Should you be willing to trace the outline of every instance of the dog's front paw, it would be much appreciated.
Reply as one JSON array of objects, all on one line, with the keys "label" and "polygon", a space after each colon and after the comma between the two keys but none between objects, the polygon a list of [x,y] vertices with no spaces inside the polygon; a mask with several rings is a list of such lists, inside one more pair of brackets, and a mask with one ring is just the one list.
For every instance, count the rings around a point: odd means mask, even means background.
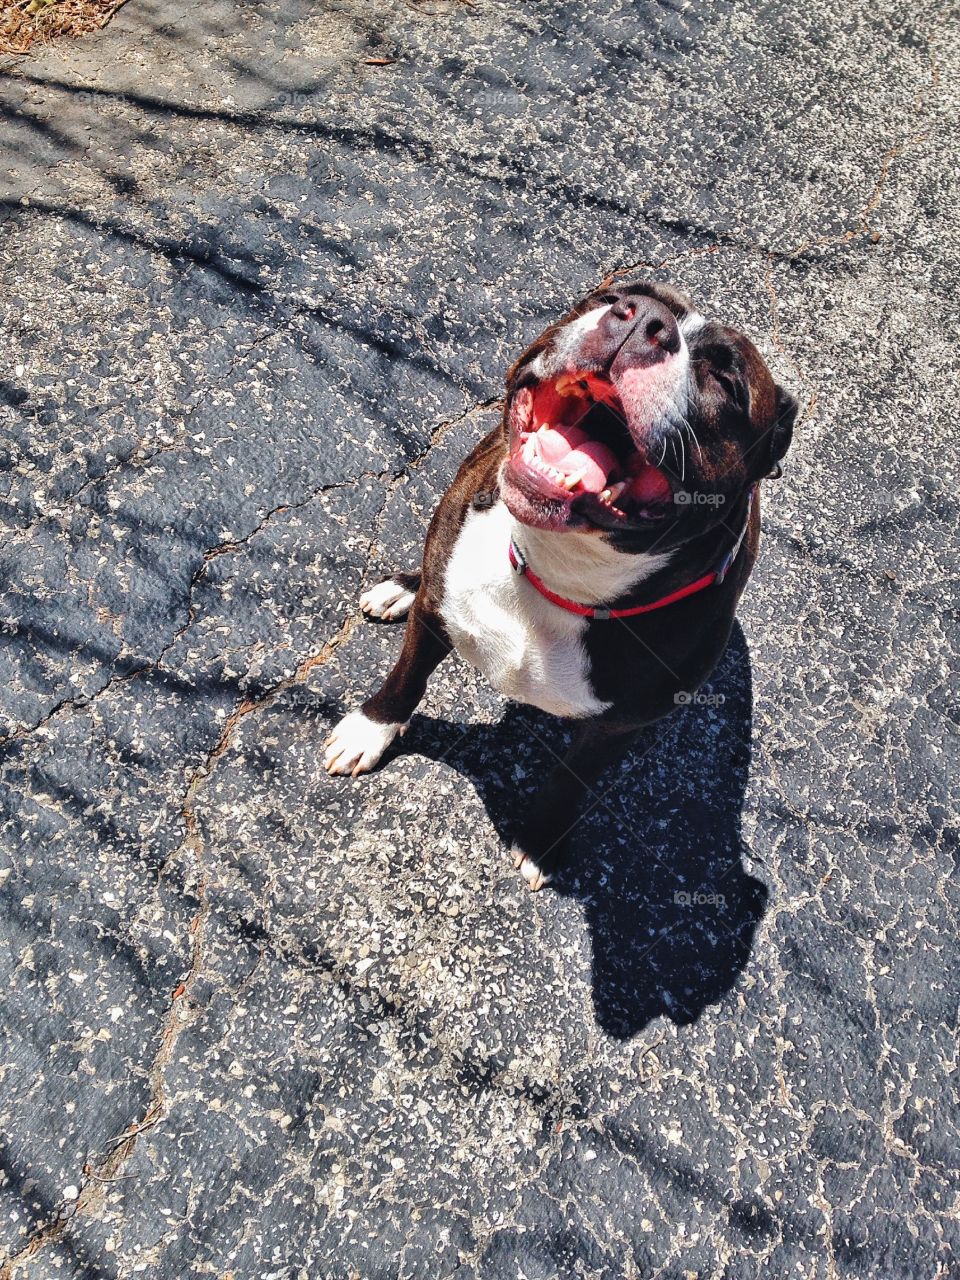
[{"label": "dog's front paw", "polygon": [[356,776],[373,768],[402,727],[400,723],[380,723],[369,718],[360,711],[353,711],[343,718],[326,740],[323,764],[329,774]]},{"label": "dog's front paw", "polygon": [[403,582],[390,578],[380,583],[361,594],[359,601],[361,610],[369,616],[389,621],[401,620],[409,611],[415,599],[415,592],[410,590]]},{"label": "dog's front paw", "polygon": [[521,849],[515,847],[512,851],[514,867],[519,870],[524,880],[532,892],[538,891],[552,880],[552,875],[549,871],[545,871],[533,858]]}]

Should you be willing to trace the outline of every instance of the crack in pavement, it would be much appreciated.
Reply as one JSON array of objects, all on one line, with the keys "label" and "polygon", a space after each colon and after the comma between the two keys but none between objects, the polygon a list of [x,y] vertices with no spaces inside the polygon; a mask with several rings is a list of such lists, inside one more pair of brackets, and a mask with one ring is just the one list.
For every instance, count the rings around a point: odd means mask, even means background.
[{"label": "crack in pavement", "polygon": [[[186,589],[186,618],[154,658],[137,665],[133,670],[112,676],[93,693],[62,699],[38,720],[0,737],[0,750],[31,737],[57,717],[62,711],[86,709],[116,686],[161,670],[164,658],[195,621],[193,594],[209,563],[220,556],[236,552],[267,527],[276,516],[304,508],[327,493],[354,487],[366,480],[389,482],[384,507],[399,483],[415,470],[443,436],[473,414],[500,403],[499,396],[476,402],[454,418],[441,422],[431,430],[429,438],[420,451],[400,468],[378,472],[366,471],[349,480],[326,483],[316,488],[305,498],[295,503],[282,503],[266,512],[250,532],[239,538],[226,541],[204,551]],[[371,554],[375,536],[371,534]],[[382,505],[374,524],[384,510]]]},{"label": "crack in pavement", "polygon": [[[306,89],[282,129],[197,123],[98,104],[82,113],[65,93],[31,106],[27,159],[57,159],[73,126],[102,121],[101,139],[129,145],[101,160],[93,148],[55,179],[35,178],[56,214],[21,210],[6,217],[25,268],[43,245],[32,297],[88,269],[78,302],[21,334],[32,350],[25,380],[78,376],[84,388],[32,424],[26,406],[13,520],[34,529],[7,553],[26,587],[37,584],[37,639],[25,604],[7,764],[44,811],[29,827],[13,817],[14,852],[31,837],[51,842],[8,889],[11,927],[49,947],[46,992],[19,962],[8,1000],[36,1043],[13,1049],[7,1115],[14,1179],[3,1280],[84,1271],[476,1271],[566,1267],[640,1276],[734,1268],[867,1274],[890,1256],[939,1275],[948,1255],[949,1150],[929,1131],[955,1059],[939,971],[949,972],[951,799],[938,749],[950,658],[949,618],[926,627],[928,604],[881,577],[946,582],[955,514],[932,481],[951,346],[935,297],[947,298],[949,177],[930,142],[903,154],[935,126],[945,134],[939,103],[919,122],[928,55],[882,5],[863,33],[853,15],[594,12],[553,38],[539,15],[480,8],[397,42],[407,64],[332,92],[297,78],[300,53],[325,46],[318,20],[281,8],[285,85]],[[749,637],[720,686],[737,692],[736,707],[686,722],[636,778],[616,779],[694,883],[766,890],[747,959],[727,969],[691,924],[692,965],[673,935],[655,962],[630,965],[633,935],[668,936],[669,878],[658,881],[634,836],[586,835],[593,869],[566,896],[517,901],[494,808],[533,784],[525,722],[501,727],[481,680],[446,667],[429,712],[451,699],[463,720],[484,725],[441,773],[449,736],[445,711],[428,732],[431,750],[403,757],[394,774],[336,796],[310,776],[342,682],[360,678],[392,644],[356,614],[355,579],[376,576],[397,535],[412,549],[416,527],[461,445],[451,422],[485,391],[509,329],[613,263],[613,278],[661,270],[711,298],[727,290],[763,337],[764,353],[809,394],[824,422],[797,434],[797,464],[814,482],[789,494],[770,532],[782,553],[755,579],[743,621]],[[152,382],[133,413],[95,365],[98,332],[171,343],[199,356],[155,423]],[[261,99],[245,74],[277,70],[269,12],[255,33],[204,34],[208,56],[182,97],[233,109]],[[270,485],[258,487],[260,402],[299,431],[270,443]],[[324,621],[275,581],[310,556]],[[151,18],[100,61],[141,58],[158,70]],[[172,104],[178,88],[168,44],[158,76],[117,69]],[[896,520],[872,526],[860,520],[887,465]],[[175,328],[203,297],[234,335]],[[178,530],[181,485],[224,503]],[[107,949],[135,942],[146,976],[131,983]],[[237,416],[249,487],[224,468]],[[309,391],[340,379],[319,437]],[[75,1088],[78,1114],[45,1132],[50,1105]],[[128,456],[102,442],[94,416],[107,404]],[[865,364],[877,352],[897,385],[876,396]],[[138,1024],[108,1024],[111,999],[137,1006]],[[237,72],[226,102],[217,64],[224,44]],[[184,47],[199,49],[199,4],[190,11]],[[143,590],[127,599],[136,560],[150,562]],[[104,541],[76,552],[92,512]],[[84,446],[66,460],[55,451],[65,428]],[[101,1082],[124,1078],[105,1121]],[[82,1057],[29,1073],[42,1052]],[[178,363],[156,349],[158,387]],[[147,898],[134,924],[111,913]],[[101,231],[65,221],[75,204]],[[889,427],[916,406],[916,431]]]},{"label": "crack in pavement", "polygon": [[[167,1101],[164,1074],[180,1035],[191,1023],[189,997],[203,969],[205,929],[209,913],[208,880],[202,867],[203,843],[196,811],[201,791],[232,744],[237,729],[246,718],[264,709],[284,692],[304,682],[311,672],[327,663],[338,648],[346,642],[365,616],[358,610],[348,615],[319,651],[301,660],[292,675],[278,682],[257,698],[242,698],[227,717],[217,741],[191,775],[178,809],[185,829],[184,838],[157,869],[158,886],[172,865],[189,852],[199,868],[195,891],[199,906],[189,925],[190,968],[175,989],[160,1034],[160,1045],[147,1070],[152,1089],[146,1111],[120,1134],[112,1151],[99,1160],[85,1162],[78,1198],[68,1213],[66,1201],[59,1206],[57,1219],[36,1229],[21,1249],[0,1267],[0,1280],[14,1280],[18,1269],[49,1245],[61,1240],[74,1216],[94,1217],[105,1207],[107,1186],[118,1179],[142,1136],[165,1118]],[[496,398],[473,404],[457,417],[438,424],[417,456],[400,471],[376,474],[373,478],[390,478],[381,504],[373,519],[362,583],[373,559],[379,523],[398,486],[446,434],[471,415],[500,402]],[[240,549],[279,513],[300,508],[329,490],[348,487],[366,478],[362,475],[355,480],[322,486],[302,502],[275,507],[243,538],[209,549],[191,581],[191,593],[211,559]],[[158,667],[164,655],[191,623],[191,618],[148,666],[115,678],[78,707],[86,706],[119,681],[132,679]],[[64,703],[40,723],[45,724],[57,711],[71,704]]]}]

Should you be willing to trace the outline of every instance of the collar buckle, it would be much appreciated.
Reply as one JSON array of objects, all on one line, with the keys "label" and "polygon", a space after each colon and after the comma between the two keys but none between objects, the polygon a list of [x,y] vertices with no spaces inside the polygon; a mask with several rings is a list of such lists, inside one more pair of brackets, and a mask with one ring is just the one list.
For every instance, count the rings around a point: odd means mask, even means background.
[{"label": "collar buckle", "polygon": [[527,563],[523,554],[514,539],[511,539],[509,547],[509,556],[511,564],[515,572],[520,576],[524,576],[527,571]]},{"label": "collar buckle", "polygon": [[756,482],[749,489],[746,515],[738,537],[735,544],[724,558],[716,572],[716,584],[722,584],[740,551],[748,531],[757,487]]},{"label": "collar buckle", "polygon": [[739,541],[732,553],[728,553],[719,567],[716,572],[716,582],[718,586],[723,583],[736,557],[736,554],[739,550]]}]

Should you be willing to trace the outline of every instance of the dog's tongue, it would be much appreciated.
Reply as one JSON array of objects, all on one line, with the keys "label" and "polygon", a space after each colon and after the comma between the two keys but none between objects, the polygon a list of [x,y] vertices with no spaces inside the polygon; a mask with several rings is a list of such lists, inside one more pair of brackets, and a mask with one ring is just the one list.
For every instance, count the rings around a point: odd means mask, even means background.
[{"label": "dog's tongue", "polygon": [[555,427],[544,427],[536,434],[541,456],[548,463],[568,476],[582,472],[580,483],[582,489],[594,493],[601,493],[607,486],[611,475],[618,465],[615,454],[599,441],[590,438],[587,433],[573,425],[559,425]]},{"label": "dog's tongue", "polygon": [[671,487],[664,474],[657,468],[649,463],[638,454],[631,458],[627,465],[627,493],[638,502],[648,504],[655,504],[670,500],[672,493]]},{"label": "dog's tongue", "polygon": [[[576,426],[563,424],[552,427],[543,427],[535,435],[542,459],[566,475],[582,474],[580,483],[581,489],[598,495],[610,485],[615,472],[622,474],[615,454],[606,446]],[[670,501],[671,487],[664,474],[638,454],[633,454],[626,465],[626,493],[637,502],[650,505]]]}]

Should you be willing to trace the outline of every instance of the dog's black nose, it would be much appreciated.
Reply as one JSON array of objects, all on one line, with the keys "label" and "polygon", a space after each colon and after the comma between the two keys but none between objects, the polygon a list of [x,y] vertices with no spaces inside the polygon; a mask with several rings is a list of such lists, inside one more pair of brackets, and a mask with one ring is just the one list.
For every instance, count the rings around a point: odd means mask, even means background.
[{"label": "dog's black nose", "polygon": [[648,295],[629,292],[615,298],[578,337],[575,350],[568,350],[567,357],[571,364],[586,368],[604,369],[613,362],[625,360],[632,367],[652,365],[680,351],[682,341],[678,324],[673,312],[662,302]]},{"label": "dog's black nose", "polygon": [[676,354],[680,349],[681,338],[678,324],[673,312],[661,302],[651,297],[643,297],[632,301],[624,298],[621,302],[635,308],[635,325],[637,338],[641,338],[651,346],[658,347],[670,354]]},{"label": "dog's black nose", "polygon": [[610,307],[604,327],[614,341],[623,342],[629,333],[629,346],[638,353],[646,351],[647,355],[662,359],[662,353],[675,354],[680,350],[681,341],[678,323],[673,313],[664,303],[653,297],[641,295],[627,295],[617,299]]},{"label": "dog's black nose", "polygon": [[629,368],[649,368],[680,352],[682,340],[678,323],[673,312],[662,302],[650,296],[627,295],[612,305],[608,314],[611,319],[611,328],[621,331],[610,336],[619,344],[610,372],[615,376]]}]

